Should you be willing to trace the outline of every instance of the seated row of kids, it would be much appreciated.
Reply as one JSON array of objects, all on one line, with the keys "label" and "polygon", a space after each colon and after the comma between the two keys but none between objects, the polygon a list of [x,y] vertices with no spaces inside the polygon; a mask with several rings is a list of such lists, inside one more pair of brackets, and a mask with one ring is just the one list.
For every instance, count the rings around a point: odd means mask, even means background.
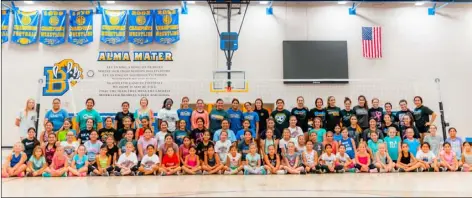
[{"label": "seated row of kids", "polygon": [[[268,128],[257,138],[254,131],[245,129],[242,133],[235,134],[227,129],[225,121],[222,122],[223,127],[212,135],[206,128],[196,129],[203,134],[188,133],[180,142],[174,141],[174,135],[168,132],[163,134],[163,141],[158,141],[161,131],[154,136],[152,129],[147,128],[137,142],[134,138],[135,132],[131,129],[126,131],[123,139],[117,145],[113,136],[107,136],[104,144],[99,140],[97,130],[91,129],[88,141],[78,143],[72,131],[66,134],[66,141],[58,142],[55,134],[49,134],[46,143],[41,143],[37,140],[34,128],[28,129],[28,136],[23,143],[19,142],[14,145],[12,154],[8,155],[2,170],[2,177],[21,176],[81,176],[138,175],[221,174],[284,174],[350,172],[369,172],[452,171],[472,171],[472,152],[469,142],[463,142],[458,155],[448,140],[440,147],[436,141],[436,126],[431,125],[429,134],[421,145],[418,139],[414,138],[414,131],[411,127],[405,130],[405,140],[401,138],[395,127],[388,128],[388,136],[380,138],[382,131],[374,130],[350,135],[348,128],[335,127],[335,132],[320,132],[313,129],[304,133],[297,126],[284,129],[280,139],[271,125],[274,119],[269,119]],[[452,127],[449,131],[450,138],[456,138],[456,129]],[[166,128],[167,122],[160,122],[162,128]]]}]

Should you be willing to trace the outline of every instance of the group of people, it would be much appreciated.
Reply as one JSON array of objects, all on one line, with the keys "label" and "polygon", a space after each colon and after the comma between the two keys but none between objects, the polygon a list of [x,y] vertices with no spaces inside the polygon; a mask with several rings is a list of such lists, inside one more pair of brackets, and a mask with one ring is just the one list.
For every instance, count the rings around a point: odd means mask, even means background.
[{"label": "group of people", "polygon": [[131,114],[129,102],[122,102],[122,111],[117,113],[115,117],[106,117],[103,121],[99,113],[94,109],[95,102],[92,98],[86,99],[86,108],[76,114],[76,127],[57,98],[53,100],[53,108],[45,114],[44,129],[37,138],[33,120],[36,116],[34,100],[28,100],[25,109],[21,111],[15,123],[20,127],[20,142],[15,144],[11,153],[3,164],[2,177],[27,176],[59,177],[64,176],[154,175],[205,174],[292,174],[350,172],[472,171],[472,152],[470,143],[457,136],[457,130],[451,127],[448,131],[449,137],[445,140],[436,133],[437,127],[433,124],[437,114],[423,104],[421,96],[414,97],[415,109],[409,110],[406,99],[399,102],[400,110],[393,113],[391,103],[384,103],[385,111],[380,105],[380,99],[372,98],[370,109],[366,97],[360,95],[357,104],[352,108],[352,101],[348,98],[344,98],[344,110],[336,106],[336,99],[332,96],[328,97],[326,107],[322,98],[317,98],[313,110],[306,107],[302,96],[297,98],[297,106],[290,111],[286,110],[284,99],[278,99],[273,110],[269,112],[264,106],[262,99],[256,99],[254,103],[245,102],[242,109],[238,99],[232,99],[230,108],[226,110],[222,99],[217,100],[214,108],[209,113],[205,108],[204,100],[197,100],[195,109],[189,108],[189,98],[183,96],[179,110],[173,109],[173,99],[166,98],[157,116],[157,130],[153,126],[155,119],[146,97],[141,98],[139,108]]}]

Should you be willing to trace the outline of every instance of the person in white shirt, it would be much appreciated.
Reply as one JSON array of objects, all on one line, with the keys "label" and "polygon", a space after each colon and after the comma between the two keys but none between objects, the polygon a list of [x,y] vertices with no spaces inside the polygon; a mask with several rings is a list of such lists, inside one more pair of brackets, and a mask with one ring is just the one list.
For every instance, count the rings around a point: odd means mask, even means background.
[{"label": "person in white shirt", "polygon": [[227,139],[228,135],[229,134],[225,131],[222,131],[220,135],[220,140],[216,142],[215,146],[215,150],[216,152],[219,156],[222,164],[226,164],[227,156],[228,153],[231,146],[231,141]]},{"label": "person in white shirt", "polygon": [[137,170],[137,166],[136,168],[138,162],[136,153],[134,151],[134,146],[132,142],[128,142],[127,144],[126,142],[126,152],[122,154],[119,158],[115,168],[115,176],[128,175],[135,175],[133,172]]},{"label": "person in white shirt", "polygon": [[19,133],[20,141],[27,137],[27,132],[29,128],[35,128],[35,123],[37,119],[37,113],[35,109],[36,103],[35,105],[35,100],[30,98],[27,101],[25,109],[21,110],[18,115],[18,116],[15,121],[15,125],[19,127]]},{"label": "person in white shirt", "polygon": [[422,166],[420,169],[421,171],[421,169],[425,171],[433,171],[438,172],[439,170],[438,161],[437,163],[437,158],[434,153],[430,150],[430,145],[428,142],[424,142],[421,147],[421,148],[417,153],[415,157]]},{"label": "person in white shirt", "polygon": [[154,145],[151,144],[146,147],[147,153],[148,154],[144,155],[141,161],[140,167],[138,169],[138,175],[150,175],[152,174],[157,175],[159,168],[160,160],[158,156],[156,154]]},{"label": "person in white shirt", "polygon": [[158,113],[158,120],[159,126],[162,121],[167,121],[168,123],[168,130],[172,132],[176,130],[176,122],[179,121],[179,117],[177,111],[172,109],[173,102],[172,99],[168,98],[167,97],[164,101],[163,107],[162,108]]}]

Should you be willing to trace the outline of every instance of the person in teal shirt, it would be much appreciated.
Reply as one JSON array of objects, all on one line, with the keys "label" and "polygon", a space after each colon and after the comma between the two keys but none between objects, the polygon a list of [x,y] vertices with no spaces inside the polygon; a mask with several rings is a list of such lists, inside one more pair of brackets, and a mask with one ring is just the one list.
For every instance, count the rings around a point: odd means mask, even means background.
[{"label": "person in teal shirt", "polygon": [[368,147],[371,151],[372,156],[373,156],[377,153],[378,149],[378,145],[382,143],[383,143],[383,141],[382,139],[378,139],[378,136],[376,132],[374,131],[372,131],[371,134],[371,138],[372,139],[368,140]]},{"label": "person in teal shirt", "polygon": [[99,113],[94,109],[93,108],[95,104],[95,102],[93,98],[88,98],[86,101],[86,109],[81,110],[83,111],[78,112],[76,119],[78,124],[79,129],[76,131],[80,131],[86,129],[86,122],[89,118],[94,120],[94,124],[93,128],[95,129],[102,128],[102,119]]},{"label": "person in teal shirt", "polygon": [[213,135],[217,130],[222,128],[222,126],[221,125],[223,120],[227,120],[229,117],[227,112],[223,109],[224,102],[222,99],[218,99],[216,102],[216,108],[215,108],[211,111],[209,115],[210,123],[210,130],[212,134]]},{"label": "person in teal shirt", "polygon": [[388,130],[388,136],[384,138],[384,142],[385,142],[387,147],[388,153],[392,159],[395,163],[397,162],[399,151],[400,153],[401,138],[397,135],[397,131],[395,127],[389,127]]}]

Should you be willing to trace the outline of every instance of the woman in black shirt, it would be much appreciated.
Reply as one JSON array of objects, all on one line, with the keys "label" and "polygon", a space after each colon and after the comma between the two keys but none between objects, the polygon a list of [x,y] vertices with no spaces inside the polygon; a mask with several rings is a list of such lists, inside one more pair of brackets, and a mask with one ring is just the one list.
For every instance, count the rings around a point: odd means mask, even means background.
[{"label": "woman in black shirt", "polygon": [[333,131],[334,133],[334,129],[336,125],[340,124],[341,120],[341,110],[340,108],[336,106],[336,101],[334,96],[329,96],[327,100],[327,106],[325,110],[326,112],[326,130],[329,131]]},{"label": "woman in black shirt", "polygon": [[267,129],[267,120],[269,117],[270,116],[268,110],[264,108],[263,107],[263,102],[261,98],[257,98],[255,101],[255,107],[254,112],[256,112],[258,114],[259,118],[259,131],[256,131],[256,133],[260,135],[260,133],[266,129]]},{"label": "woman in black shirt", "polygon": [[297,119],[297,126],[299,126],[301,128],[303,132],[307,132],[308,130],[308,115],[309,111],[304,105],[304,100],[303,96],[298,96],[297,99],[297,107],[293,108],[291,111],[291,115],[294,115]]},{"label": "woman in black shirt", "polygon": [[315,108],[311,109],[308,115],[308,119],[312,121],[314,121],[315,116],[316,117],[320,117],[322,122],[322,125],[325,125],[326,116],[326,112],[324,108],[323,107],[323,99],[321,98],[317,98],[315,101]]},{"label": "woman in black shirt", "polygon": [[351,104],[352,104],[351,100],[347,97],[345,97],[344,102],[345,109],[341,110],[342,123],[342,127],[349,127],[351,125],[350,120],[351,116],[354,115],[354,111],[351,108]]},{"label": "woman in black shirt", "polygon": [[369,110],[368,113],[370,118],[374,118],[376,120],[377,124],[377,128],[381,129],[381,125],[383,120],[383,108],[381,107],[379,107],[379,99],[377,98],[373,98],[372,101],[372,106]]},{"label": "woman in black shirt", "polygon": [[366,99],[365,96],[361,95],[358,98],[358,105],[353,108],[353,109],[358,120],[358,123],[360,127],[364,130],[368,128],[369,127],[368,110],[368,104]]},{"label": "woman in black shirt", "polygon": [[389,114],[385,114],[383,117],[383,121],[381,129],[384,135],[384,137],[388,137],[388,128],[390,127],[394,127],[398,133],[399,131],[399,127],[394,122],[393,124],[393,119],[391,115]]}]

